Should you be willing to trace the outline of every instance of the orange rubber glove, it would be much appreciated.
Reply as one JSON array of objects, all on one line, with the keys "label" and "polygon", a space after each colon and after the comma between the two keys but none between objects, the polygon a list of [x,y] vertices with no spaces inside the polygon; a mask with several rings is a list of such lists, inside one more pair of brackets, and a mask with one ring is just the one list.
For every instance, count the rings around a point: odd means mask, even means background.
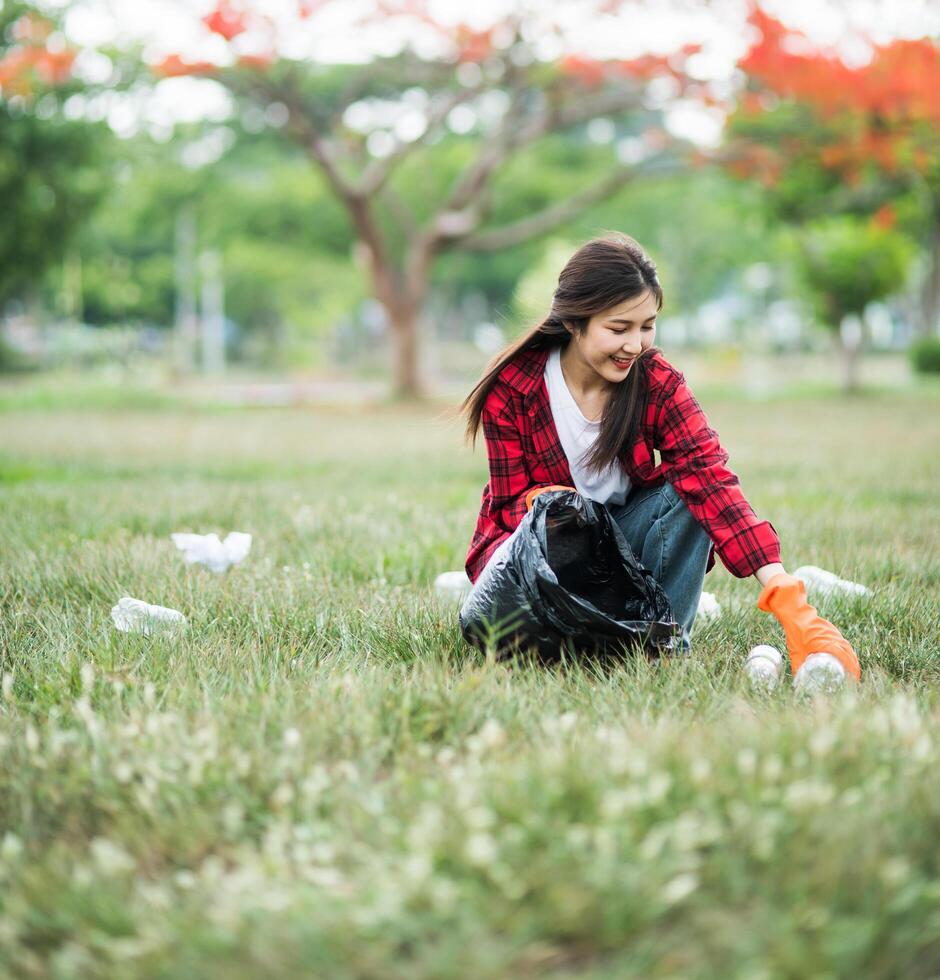
[{"label": "orange rubber glove", "polygon": [[526,511],[531,510],[533,500],[541,493],[548,491],[561,490],[576,490],[575,487],[559,485],[551,485],[532,488],[526,495]]},{"label": "orange rubber glove", "polygon": [[807,657],[813,653],[826,652],[837,658],[846,670],[856,681],[860,679],[860,666],[854,650],[834,625],[819,616],[816,609],[807,602],[805,583],[801,580],[785,572],[776,574],[768,580],[757,601],[758,609],[771,613],[777,618],[784,630],[793,674],[797,672]]}]

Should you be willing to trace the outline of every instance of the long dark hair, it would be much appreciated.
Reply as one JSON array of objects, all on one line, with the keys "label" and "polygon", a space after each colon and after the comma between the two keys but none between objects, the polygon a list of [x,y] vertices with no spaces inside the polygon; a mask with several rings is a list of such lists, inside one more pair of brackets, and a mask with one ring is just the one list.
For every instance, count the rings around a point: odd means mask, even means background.
[{"label": "long dark hair", "polygon": [[[491,360],[482,377],[460,405],[460,412],[467,417],[466,438],[474,446],[486,399],[503,367],[523,351],[565,348],[572,337],[565,325],[583,335],[592,316],[650,290],[657,299],[657,309],[662,309],[663,295],[654,263],[635,239],[619,232],[610,232],[583,245],[572,255],[561,272],[548,315],[521,337],[502,350]],[[641,423],[648,396],[647,362],[659,348],[652,346],[641,354],[624,381],[615,385],[602,414],[598,437],[583,463],[589,468],[599,472],[627,451]]]}]

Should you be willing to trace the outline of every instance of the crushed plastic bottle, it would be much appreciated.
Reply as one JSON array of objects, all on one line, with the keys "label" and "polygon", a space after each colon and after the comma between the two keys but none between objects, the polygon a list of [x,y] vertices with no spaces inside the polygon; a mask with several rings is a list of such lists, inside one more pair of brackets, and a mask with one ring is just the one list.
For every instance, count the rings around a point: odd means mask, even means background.
[{"label": "crushed plastic bottle", "polygon": [[745,670],[752,684],[769,690],[776,687],[783,670],[783,658],[779,650],[773,646],[765,644],[761,644],[751,648],[745,663]]},{"label": "crushed plastic bottle", "polygon": [[142,600],[130,597],[122,597],[111,610],[111,615],[117,629],[123,632],[138,632],[147,635],[152,635],[158,632],[171,632],[186,625],[186,618],[181,612],[167,607],[149,604]]},{"label": "crushed plastic bottle", "polygon": [[803,581],[808,591],[826,597],[833,595],[850,595],[870,597],[873,591],[861,584],[840,578],[833,573],[813,565],[805,565],[796,569],[793,575]]},{"label": "crushed plastic bottle", "polygon": [[794,689],[804,694],[823,693],[833,693],[841,688],[845,684],[846,672],[841,662],[834,655],[824,652],[818,652],[808,656],[793,678]]}]

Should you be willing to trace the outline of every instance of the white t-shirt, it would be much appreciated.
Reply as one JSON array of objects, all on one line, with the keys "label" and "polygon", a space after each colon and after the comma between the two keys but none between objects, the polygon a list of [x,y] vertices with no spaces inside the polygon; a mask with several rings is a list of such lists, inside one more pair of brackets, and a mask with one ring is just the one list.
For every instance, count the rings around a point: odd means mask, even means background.
[{"label": "white t-shirt", "polygon": [[[586,471],[580,464],[580,458],[593,444],[599,432],[600,422],[590,421],[584,416],[567,386],[560,364],[561,348],[555,348],[547,359],[544,375],[549,395],[550,405],[561,443],[567,457],[575,487],[584,496],[602,503],[623,503],[632,485],[621,464],[616,461],[599,474]],[[515,531],[497,547],[489,558],[486,567],[501,560],[508,551],[515,536]]]},{"label": "white t-shirt", "polygon": [[560,362],[561,348],[556,346],[547,359],[544,375],[555,425],[563,448],[567,457],[575,487],[582,495],[601,503],[619,504],[624,502],[632,485],[621,463],[616,460],[600,473],[587,470],[581,462],[596,440],[600,429],[600,421],[591,421],[584,416],[565,381]]}]

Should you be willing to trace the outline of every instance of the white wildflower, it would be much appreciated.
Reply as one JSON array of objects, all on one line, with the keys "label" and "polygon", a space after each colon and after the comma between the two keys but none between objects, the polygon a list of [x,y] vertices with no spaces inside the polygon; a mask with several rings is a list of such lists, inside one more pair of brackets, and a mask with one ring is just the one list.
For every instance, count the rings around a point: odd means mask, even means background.
[{"label": "white wildflower", "polygon": [[667,772],[654,772],[650,778],[646,790],[646,799],[648,804],[656,804],[662,801],[666,796],[673,783],[671,775]]},{"label": "white wildflower", "polygon": [[197,881],[196,875],[192,871],[185,869],[181,869],[174,874],[173,878],[176,885],[183,890],[187,890],[191,889],[196,885]]},{"label": "white wildflower", "polygon": [[427,854],[411,854],[406,857],[402,864],[402,873],[407,880],[413,883],[418,883],[427,879],[430,875],[432,871],[432,862],[430,858]]},{"label": "white wildflower", "polygon": [[29,722],[25,728],[24,738],[26,746],[30,753],[34,754],[38,753],[40,746],[40,737],[35,727]]},{"label": "white wildflower", "polygon": [[662,893],[662,899],[668,905],[675,904],[685,899],[697,889],[699,882],[696,875],[689,873],[677,875],[664,886]]},{"label": "white wildflower", "polygon": [[884,883],[890,887],[899,885],[903,881],[909,876],[911,869],[909,862],[904,858],[900,856],[895,856],[884,861],[879,870],[879,875]]},{"label": "white wildflower", "polygon": [[651,828],[639,844],[638,851],[641,857],[648,861],[655,861],[660,857],[671,835],[671,825],[664,823]]},{"label": "white wildflower", "polygon": [[479,732],[479,738],[482,744],[488,748],[497,748],[505,744],[506,740],[505,732],[502,726],[494,719],[487,719]]},{"label": "white wildflower", "polygon": [[471,864],[478,866],[484,866],[491,863],[496,859],[498,852],[495,839],[489,834],[484,832],[478,832],[470,835],[465,843],[464,852],[467,859]]},{"label": "white wildflower", "polygon": [[125,784],[131,781],[133,777],[133,767],[126,761],[119,761],[114,767],[113,771],[114,777],[118,783]]},{"label": "white wildflower", "polygon": [[433,878],[428,890],[430,898],[438,910],[444,912],[450,911],[455,905],[459,896],[458,888],[450,879],[442,878]]},{"label": "white wildflower", "polygon": [[811,754],[817,757],[826,756],[836,743],[837,739],[836,733],[832,726],[822,726],[813,731],[809,739],[809,746]]},{"label": "white wildflower", "polygon": [[294,787],[289,783],[281,783],[274,791],[271,795],[269,802],[273,809],[281,809],[289,804],[294,799]]},{"label": "white wildflower", "polygon": [[23,853],[23,846],[22,842],[18,836],[11,832],[7,832],[0,843],[0,859],[6,862],[11,862],[16,860]]},{"label": "white wildflower", "polygon": [[285,748],[290,749],[297,747],[301,742],[301,735],[298,729],[294,727],[289,727],[284,731],[283,738],[283,744]]},{"label": "white wildflower", "polygon": [[698,786],[704,785],[709,779],[712,773],[712,768],[710,763],[705,757],[694,757],[689,764],[690,776],[691,780]]},{"label": "white wildflower", "polygon": [[90,843],[90,849],[93,861],[100,872],[106,875],[116,875],[131,871],[137,866],[133,857],[118,844],[104,837],[94,837]]},{"label": "white wildflower", "polygon": [[817,806],[824,806],[830,803],[835,796],[835,789],[829,784],[813,779],[793,781],[786,789],[784,793],[784,801],[791,809],[798,810],[810,809]]},{"label": "white wildflower", "polygon": [[495,822],[495,816],[491,809],[487,807],[478,805],[467,809],[464,814],[464,820],[467,826],[474,829],[483,830],[492,826]]},{"label": "white wildflower", "polygon": [[13,699],[14,674],[8,671],[4,671],[2,677],[2,696],[4,701],[12,701]]},{"label": "white wildflower", "polygon": [[753,776],[756,770],[757,764],[757,754],[754,749],[747,747],[740,750],[737,756],[737,767],[740,773],[745,776]]}]

